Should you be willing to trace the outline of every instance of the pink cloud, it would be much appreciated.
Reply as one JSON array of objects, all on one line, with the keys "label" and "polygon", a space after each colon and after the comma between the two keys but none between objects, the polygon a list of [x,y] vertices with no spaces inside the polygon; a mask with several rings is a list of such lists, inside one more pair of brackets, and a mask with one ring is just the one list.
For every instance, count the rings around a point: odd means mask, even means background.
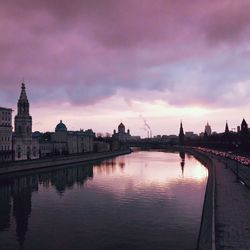
[{"label": "pink cloud", "polygon": [[[235,83],[247,80],[250,75],[241,69],[242,61],[241,57],[236,55],[229,68],[226,62],[232,59],[231,55],[233,51],[238,50],[247,51],[245,42],[249,36],[249,16],[247,12],[250,4],[246,1],[201,1],[133,0],[123,1],[111,0],[101,1],[97,0],[51,1],[16,0],[2,3],[0,13],[0,32],[5,35],[0,37],[1,72],[0,83],[2,94],[6,104],[13,100],[12,93],[17,91],[18,86],[23,76],[30,86],[31,100],[35,103],[48,102],[59,103],[67,101],[73,104],[92,104],[114,95],[118,92],[130,97],[141,99],[156,98],[151,95],[152,90],[159,92],[159,97],[174,105],[190,105],[200,103],[207,105],[228,105],[229,100],[221,98]],[[185,94],[180,97],[180,93],[184,88]],[[216,92],[208,92],[216,86]],[[237,75],[231,68],[237,68]]]}]

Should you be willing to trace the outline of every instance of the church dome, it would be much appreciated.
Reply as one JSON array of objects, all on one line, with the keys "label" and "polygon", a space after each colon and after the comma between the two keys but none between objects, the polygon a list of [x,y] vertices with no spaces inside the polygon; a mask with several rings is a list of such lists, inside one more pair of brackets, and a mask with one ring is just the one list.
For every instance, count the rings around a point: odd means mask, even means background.
[{"label": "church dome", "polygon": [[119,127],[118,125],[118,129],[123,129],[124,128],[125,130],[125,127],[123,123],[120,123]]},{"label": "church dome", "polygon": [[67,128],[65,124],[61,122],[63,121],[61,119],[60,122],[57,126],[56,125],[55,132],[67,132]]}]

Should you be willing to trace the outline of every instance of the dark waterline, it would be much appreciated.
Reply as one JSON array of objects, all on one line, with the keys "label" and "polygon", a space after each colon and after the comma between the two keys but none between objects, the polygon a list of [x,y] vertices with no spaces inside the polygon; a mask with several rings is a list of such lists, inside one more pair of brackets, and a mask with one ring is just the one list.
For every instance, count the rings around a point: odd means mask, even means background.
[{"label": "dark waterline", "polygon": [[0,249],[105,249],[109,250],[118,249],[141,250],[148,249],[195,249],[198,236],[203,203],[207,177],[207,169],[192,156],[181,154],[151,151],[142,151],[110,159],[94,165],[81,164],[60,169],[26,175],[18,175],[12,178],[0,178]]}]

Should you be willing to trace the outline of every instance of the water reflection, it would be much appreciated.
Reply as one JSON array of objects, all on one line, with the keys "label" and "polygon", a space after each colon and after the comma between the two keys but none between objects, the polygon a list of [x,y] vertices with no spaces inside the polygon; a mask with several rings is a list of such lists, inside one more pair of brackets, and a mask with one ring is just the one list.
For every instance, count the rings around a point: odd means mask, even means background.
[{"label": "water reflection", "polygon": [[[89,178],[93,178],[93,166],[91,165],[85,166],[83,167],[66,168],[54,171],[24,176],[17,175],[17,177],[13,179],[12,177],[5,177],[1,176],[0,181],[0,231],[5,231],[10,227],[10,223],[11,211],[13,216],[15,220],[16,228],[16,238],[19,244],[19,249],[24,249],[25,236],[28,230],[28,221],[32,211],[32,192],[39,192],[39,185],[49,188],[50,187],[54,187],[57,192],[59,196],[62,196],[66,189],[70,189],[76,184],[83,186],[85,181]],[[0,250],[1,248],[1,242],[0,244]]]},{"label": "water reflection", "polygon": [[182,177],[184,177],[184,173],[185,159],[185,152],[184,151],[180,151],[179,155],[180,155],[181,160],[180,165],[181,165]]},{"label": "water reflection", "polygon": [[9,186],[1,185],[0,188],[0,225],[0,231],[4,231],[6,229],[10,226],[10,222],[11,204],[11,190]]},{"label": "water reflection", "polygon": [[[122,156],[100,162],[93,165],[86,165],[71,166],[64,168],[27,174],[19,174],[14,177],[0,177],[0,249],[81,249],[83,245],[88,249],[153,249],[166,249],[171,245],[171,249],[193,249],[197,237],[207,174],[207,170],[191,156],[187,155],[187,160],[184,151],[177,154],[170,154],[162,152],[137,152],[130,155]],[[183,237],[183,242],[179,242],[179,237]],[[186,169],[184,178],[184,165]],[[53,236],[53,241],[48,240]]]}]

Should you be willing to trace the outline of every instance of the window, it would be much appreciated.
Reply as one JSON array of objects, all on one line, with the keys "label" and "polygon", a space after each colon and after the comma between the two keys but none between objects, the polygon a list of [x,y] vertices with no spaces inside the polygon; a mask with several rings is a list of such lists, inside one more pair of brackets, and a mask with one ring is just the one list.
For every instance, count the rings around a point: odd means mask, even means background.
[{"label": "window", "polygon": [[21,156],[21,149],[20,145],[18,145],[17,149],[18,155],[17,156],[20,160]]},{"label": "window", "polygon": [[33,156],[36,157],[36,147],[33,147]]}]

